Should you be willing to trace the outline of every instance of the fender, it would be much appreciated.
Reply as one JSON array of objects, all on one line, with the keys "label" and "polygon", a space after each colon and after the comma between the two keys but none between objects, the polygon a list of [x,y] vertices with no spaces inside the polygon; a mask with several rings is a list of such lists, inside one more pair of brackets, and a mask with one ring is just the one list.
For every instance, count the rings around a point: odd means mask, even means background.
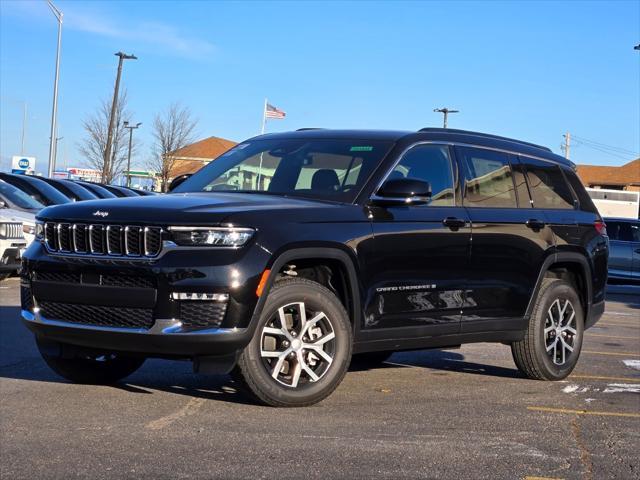
[{"label": "fender", "polygon": [[360,324],[361,310],[359,283],[354,263],[350,256],[344,251],[336,247],[314,247],[310,248],[297,248],[285,251],[274,260],[270,267],[270,273],[262,293],[255,308],[248,327],[253,333],[257,321],[261,314],[271,289],[278,273],[284,265],[296,259],[309,258],[313,258],[337,260],[344,266],[347,272],[349,287],[352,299],[352,308],[354,335]]},{"label": "fender", "polygon": [[591,317],[593,304],[591,268],[585,256],[574,252],[557,252],[548,256],[543,263],[541,268],[531,297],[526,310],[525,318],[529,319],[531,315],[535,301],[537,297],[543,280],[550,266],[556,263],[569,263],[578,264],[582,269],[587,289],[585,311],[585,329],[592,325],[595,321],[591,322]]}]

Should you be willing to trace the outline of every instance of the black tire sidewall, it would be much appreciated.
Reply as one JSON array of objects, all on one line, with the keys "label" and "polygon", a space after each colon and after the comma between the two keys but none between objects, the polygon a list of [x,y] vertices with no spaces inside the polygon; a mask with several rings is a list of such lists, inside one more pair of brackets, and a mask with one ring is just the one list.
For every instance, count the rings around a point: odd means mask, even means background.
[{"label": "black tire sidewall", "polygon": [[[270,293],[251,341],[243,353],[249,371],[243,372],[252,376],[250,384],[256,383],[262,394],[269,397],[270,403],[287,404],[303,404],[314,403],[330,394],[341,381],[350,363],[352,346],[352,337],[351,326],[345,309],[336,297],[329,290],[322,286],[309,281],[300,282],[293,279],[276,286]],[[260,346],[263,326],[277,315],[278,308],[296,302],[304,302],[308,309],[314,311],[323,311],[331,323],[335,334],[335,352],[333,361],[328,370],[317,382],[310,382],[302,388],[291,388],[277,382],[266,369],[260,354]]]},{"label": "black tire sidewall", "polygon": [[[571,284],[561,280],[554,280],[542,294],[536,308],[534,321],[535,335],[535,352],[540,364],[543,368],[545,377],[553,380],[557,380],[565,378],[572,372],[576,365],[580,355],[584,333],[584,312],[579,298]],[[573,346],[574,350],[569,356],[564,365],[556,365],[550,356],[546,351],[546,345],[544,335],[544,331],[546,320],[548,310],[557,299],[564,300],[569,300],[573,306],[576,316],[576,334]]]}]

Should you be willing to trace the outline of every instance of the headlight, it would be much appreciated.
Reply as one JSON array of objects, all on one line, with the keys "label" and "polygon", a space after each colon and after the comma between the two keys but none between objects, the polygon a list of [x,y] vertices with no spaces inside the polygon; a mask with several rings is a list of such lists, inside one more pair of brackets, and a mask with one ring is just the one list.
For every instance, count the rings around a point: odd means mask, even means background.
[{"label": "headlight", "polygon": [[182,246],[209,246],[232,247],[239,247],[245,244],[253,235],[256,230],[249,228],[223,227],[191,227],[173,226],[168,228],[172,232],[172,236],[175,243]]},{"label": "headlight", "polygon": [[44,222],[37,221],[35,225],[35,233],[36,239],[40,239],[40,240],[44,238]]},{"label": "headlight", "polygon": [[25,224],[27,223],[23,224],[22,231],[27,234],[31,235],[35,235],[36,231],[36,226],[32,224]]}]

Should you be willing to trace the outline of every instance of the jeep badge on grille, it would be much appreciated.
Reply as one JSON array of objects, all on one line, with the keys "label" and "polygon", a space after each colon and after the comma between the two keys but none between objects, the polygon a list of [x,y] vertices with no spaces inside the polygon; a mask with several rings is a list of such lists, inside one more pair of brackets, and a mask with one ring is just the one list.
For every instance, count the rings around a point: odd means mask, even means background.
[{"label": "jeep badge on grille", "polygon": [[106,211],[97,210],[91,215],[95,216],[106,217],[109,215],[109,212]]}]

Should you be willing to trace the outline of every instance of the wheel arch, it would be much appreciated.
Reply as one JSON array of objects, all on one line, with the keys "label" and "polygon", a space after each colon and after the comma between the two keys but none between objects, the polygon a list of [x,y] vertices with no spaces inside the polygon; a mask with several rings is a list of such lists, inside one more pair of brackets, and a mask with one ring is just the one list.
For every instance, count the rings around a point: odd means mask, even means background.
[{"label": "wheel arch", "polygon": [[546,277],[559,278],[571,281],[576,286],[576,292],[581,300],[585,316],[585,324],[590,317],[590,311],[592,307],[593,297],[593,289],[591,268],[588,261],[585,256],[574,252],[557,252],[546,258],[540,270],[536,283],[526,310],[526,318],[530,317],[537,297],[543,281]]},{"label": "wheel arch", "polygon": [[304,247],[286,250],[277,256],[268,268],[270,270],[250,321],[250,328],[256,325],[257,321],[261,314],[270,291],[283,267],[293,262],[332,262],[339,266],[344,276],[346,286],[347,302],[340,298],[347,311],[354,330],[354,334],[360,323],[361,312],[359,283],[354,260],[348,253],[338,247]]}]

